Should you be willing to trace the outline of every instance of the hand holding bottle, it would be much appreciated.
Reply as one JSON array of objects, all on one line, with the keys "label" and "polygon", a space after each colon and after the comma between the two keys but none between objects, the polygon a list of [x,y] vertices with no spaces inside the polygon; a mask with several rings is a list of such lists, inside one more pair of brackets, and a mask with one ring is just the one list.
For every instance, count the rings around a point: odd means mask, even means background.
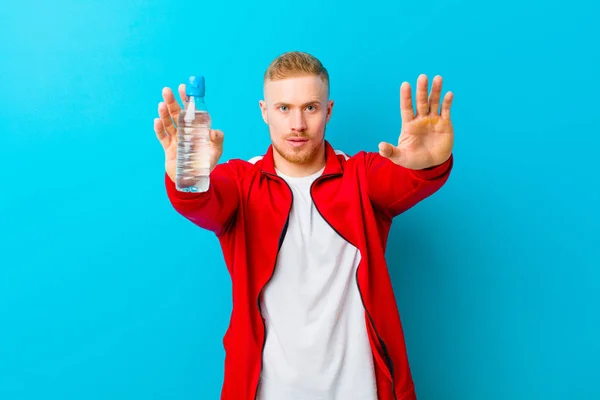
[{"label": "hand holding bottle", "polygon": [[[162,90],[163,101],[158,104],[158,112],[159,118],[155,118],[154,123],[154,129],[157,137],[165,152],[165,169],[168,176],[173,182],[177,182],[178,140],[178,133],[177,124],[182,118],[181,113],[184,112],[188,104],[188,97],[186,94],[186,84],[180,84],[178,89],[180,98],[183,104],[183,110],[180,104],[176,101],[173,93],[171,89],[167,87]],[[209,147],[210,170],[211,172],[218,163],[223,151],[224,133],[219,130],[209,129],[210,136]],[[197,146],[194,141],[191,141],[191,147]],[[189,151],[200,151],[193,148]]]}]

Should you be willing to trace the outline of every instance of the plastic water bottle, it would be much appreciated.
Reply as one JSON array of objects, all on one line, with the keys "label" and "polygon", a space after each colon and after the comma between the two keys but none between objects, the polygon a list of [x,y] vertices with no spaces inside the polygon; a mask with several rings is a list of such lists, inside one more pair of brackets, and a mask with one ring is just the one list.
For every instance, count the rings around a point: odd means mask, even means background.
[{"label": "plastic water bottle", "polygon": [[205,103],[205,80],[203,76],[191,76],[186,87],[186,94],[188,101],[184,109],[179,113],[177,124],[177,134],[178,142],[177,153],[176,184],[177,190],[184,192],[205,192],[209,189],[210,158],[210,138],[211,118]]}]

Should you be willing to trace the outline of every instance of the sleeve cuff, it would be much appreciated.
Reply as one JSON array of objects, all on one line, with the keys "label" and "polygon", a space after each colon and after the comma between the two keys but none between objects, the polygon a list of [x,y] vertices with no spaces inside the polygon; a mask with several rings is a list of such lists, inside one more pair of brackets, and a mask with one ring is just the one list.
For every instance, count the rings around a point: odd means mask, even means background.
[{"label": "sleeve cuff", "polygon": [[420,170],[413,170],[413,173],[420,178],[424,180],[433,180],[445,175],[452,168],[453,164],[453,153],[444,163],[435,166]]},{"label": "sleeve cuff", "polygon": [[176,185],[170,178],[166,172],[165,175],[165,184],[168,196],[171,198],[175,198],[183,200],[194,199],[201,197],[204,194],[202,193],[182,192],[177,190]]}]

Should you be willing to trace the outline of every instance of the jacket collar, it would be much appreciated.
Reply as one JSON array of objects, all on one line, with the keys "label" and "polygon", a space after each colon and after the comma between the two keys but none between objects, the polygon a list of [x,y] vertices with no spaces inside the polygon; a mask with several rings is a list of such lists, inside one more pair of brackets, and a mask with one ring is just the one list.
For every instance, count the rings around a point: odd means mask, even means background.
[{"label": "jacket collar", "polygon": [[[326,139],[324,142],[325,147],[325,151],[326,163],[324,171],[322,175],[332,175],[341,174],[343,170],[342,165],[338,156],[333,148],[329,142]],[[273,146],[272,144],[268,147],[267,151],[261,161],[260,167],[262,171],[268,174],[276,175],[273,152],[274,152]]]}]

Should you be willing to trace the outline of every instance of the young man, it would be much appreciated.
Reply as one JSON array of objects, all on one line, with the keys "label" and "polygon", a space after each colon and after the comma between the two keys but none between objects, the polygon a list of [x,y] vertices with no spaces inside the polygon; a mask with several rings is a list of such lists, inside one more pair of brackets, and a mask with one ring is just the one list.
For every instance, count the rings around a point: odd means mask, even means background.
[{"label": "young man", "polygon": [[[259,104],[272,141],[265,154],[246,161],[235,159],[219,164],[224,136],[221,131],[212,130],[210,188],[204,193],[180,193],[175,188],[176,128],[173,123],[181,109],[171,90],[165,87],[154,128],[166,155],[166,191],[175,210],[201,228],[212,231],[219,238],[226,264],[232,279],[233,305],[230,324],[223,340],[226,354],[222,400],[342,399],[347,400],[415,400],[416,396],[408,361],[402,328],[385,259],[386,245],[392,219],[440,189],[447,180],[452,167],[453,129],[450,119],[451,92],[443,97],[440,112],[441,76],[434,77],[429,97],[427,76],[418,77],[415,114],[409,83],[403,83],[400,90],[402,127],[397,146],[381,142],[378,152],[361,152],[351,157],[335,149],[324,138],[325,129],[332,113],[333,101],[329,100],[329,75],[320,61],[307,53],[289,52],[275,59],[267,69],[264,79],[264,99]],[[185,86],[179,85],[180,96],[185,102]]]}]

